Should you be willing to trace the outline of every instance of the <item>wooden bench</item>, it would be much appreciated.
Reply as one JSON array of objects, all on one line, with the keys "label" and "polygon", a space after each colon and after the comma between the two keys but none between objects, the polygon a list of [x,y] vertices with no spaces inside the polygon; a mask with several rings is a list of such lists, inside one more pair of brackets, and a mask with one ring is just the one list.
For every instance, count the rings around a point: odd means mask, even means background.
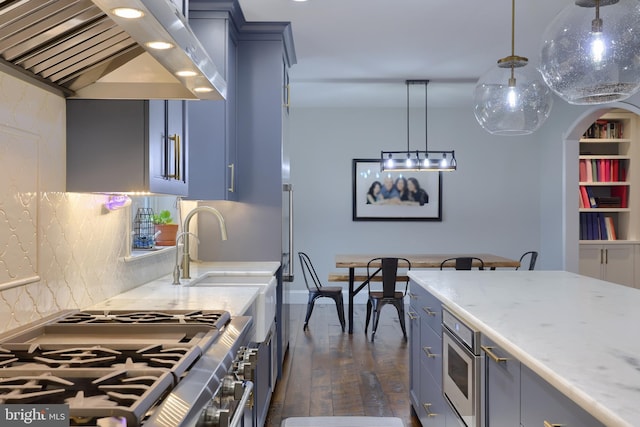
[{"label": "wooden bench", "polygon": [[[339,273],[330,273],[328,277],[328,282],[349,282],[349,274]],[[354,277],[354,282],[357,282],[361,283],[367,280],[367,275],[356,274]],[[397,278],[398,281],[408,281],[409,277],[406,275],[398,275]],[[370,280],[376,282],[382,282],[382,275],[376,275]]]}]

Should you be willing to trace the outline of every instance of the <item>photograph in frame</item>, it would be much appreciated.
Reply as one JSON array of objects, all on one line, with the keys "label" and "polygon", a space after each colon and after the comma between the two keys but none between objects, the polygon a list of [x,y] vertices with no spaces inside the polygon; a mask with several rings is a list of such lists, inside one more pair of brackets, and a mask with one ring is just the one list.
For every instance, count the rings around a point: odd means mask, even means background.
[{"label": "photograph in frame", "polygon": [[442,215],[441,197],[442,189],[442,172],[380,171],[380,159],[353,159],[353,221],[441,221]]}]

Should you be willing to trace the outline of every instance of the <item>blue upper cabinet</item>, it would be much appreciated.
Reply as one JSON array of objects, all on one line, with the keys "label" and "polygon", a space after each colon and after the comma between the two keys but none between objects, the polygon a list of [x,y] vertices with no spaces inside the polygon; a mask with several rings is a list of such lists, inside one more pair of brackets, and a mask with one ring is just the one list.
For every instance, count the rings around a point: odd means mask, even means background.
[{"label": "blue upper cabinet", "polygon": [[225,101],[189,101],[188,113],[190,152],[190,180],[189,198],[203,200],[228,200],[262,204],[266,199],[269,204],[279,205],[282,195],[283,148],[285,144],[289,100],[288,68],[296,62],[290,24],[279,22],[246,22],[237,1],[215,0],[190,0],[189,5],[189,24],[209,55],[218,66],[227,83],[227,97]]},{"label": "blue upper cabinet", "polygon": [[186,101],[176,100],[74,100],[67,100],[67,192],[149,192],[161,194],[186,195],[188,191],[187,168],[188,145],[185,136]]},{"label": "blue upper cabinet", "polygon": [[202,1],[192,0],[189,4],[189,24],[209,55],[218,66],[220,72],[227,83],[227,96],[225,101],[189,101],[188,124],[189,122],[190,157],[189,162],[192,173],[192,181],[189,192],[189,199],[238,201],[237,176],[237,137],[236,133],[237,123],[237,78],[237,28],[234,21],[233,7],[229,8],[229,2]]}]

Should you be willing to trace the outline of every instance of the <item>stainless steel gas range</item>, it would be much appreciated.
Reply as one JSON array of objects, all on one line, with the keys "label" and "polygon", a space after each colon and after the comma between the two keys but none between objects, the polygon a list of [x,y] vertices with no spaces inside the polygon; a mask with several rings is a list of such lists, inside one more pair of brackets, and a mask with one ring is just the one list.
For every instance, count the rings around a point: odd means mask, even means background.
[{"label": "stainless steel gas range", "polygon": [[10,332],[0,335],[0,404],[65,404],[69,406],[70,426],[120,425],[129,427],[226,426],[252,426],[252,410],[246,406],[250,401],[255,362],[255,350],[246,348],[252,320],[249,316],[231,318],[227,311],[198,311],[175,310],[163,312],[143,311],[66,311]]}]

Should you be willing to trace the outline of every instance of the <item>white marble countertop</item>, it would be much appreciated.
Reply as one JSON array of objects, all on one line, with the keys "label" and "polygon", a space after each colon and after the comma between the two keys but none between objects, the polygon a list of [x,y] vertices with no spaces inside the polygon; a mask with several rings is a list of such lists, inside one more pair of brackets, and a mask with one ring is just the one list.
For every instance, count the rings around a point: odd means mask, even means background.
[{"label": "white marble countertop", "polygon": [[[188,286],[190,279],[181,279],[182,285],[172,285],[172,275],[170,274],[86,308],[88,310],[184,310],[193,310],[204,309],[229,311],[232,316],[243,315],[251,305],[261,290],[260,286],[248,286],[220,285],[213,287],[192,287]],[[190,273],[193,280],[204,274],[214,273],[221,275],[235,276],[240,275],[273,276],[279,267],[279,262],[192,262]]]},{"label": "white marble countertop", "polygon": [[455,314],[493,340],[607,426],[640,426],[640,341],[638,331],[640,324],[640,291],[567,272],[538,271],[434,271],[412,270],[409,276],[438,298]]}]

